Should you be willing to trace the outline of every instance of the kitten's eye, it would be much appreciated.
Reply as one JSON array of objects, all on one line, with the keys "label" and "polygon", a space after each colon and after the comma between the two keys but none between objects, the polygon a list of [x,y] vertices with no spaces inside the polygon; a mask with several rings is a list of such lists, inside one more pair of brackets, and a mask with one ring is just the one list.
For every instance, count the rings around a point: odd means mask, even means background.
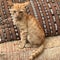
[{"label": "kitten's eye", "polygon": [[16,11],[13,12],[16,13]]}]

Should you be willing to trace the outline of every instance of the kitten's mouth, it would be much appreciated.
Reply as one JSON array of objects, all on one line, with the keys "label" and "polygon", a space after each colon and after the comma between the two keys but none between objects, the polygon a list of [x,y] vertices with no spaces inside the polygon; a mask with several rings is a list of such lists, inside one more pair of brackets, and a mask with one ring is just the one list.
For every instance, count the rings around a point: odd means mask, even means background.
[{"label": "kitten's mouth", "polygon": [[22,18],[23,17],[17,16],[16,19],[21,20]]}]

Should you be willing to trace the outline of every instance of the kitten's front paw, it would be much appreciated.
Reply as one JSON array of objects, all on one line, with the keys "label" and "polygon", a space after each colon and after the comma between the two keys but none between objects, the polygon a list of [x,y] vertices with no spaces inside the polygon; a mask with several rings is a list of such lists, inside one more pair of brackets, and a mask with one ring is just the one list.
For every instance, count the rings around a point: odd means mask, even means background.
[{"label": "kitten's front paw", "polygon": [[19,43],[19,47],[20,49],[24,48],[25,45],[24,42],[20,41]]},{"label": "kitten's front paw", "polygon": [[25,43],[25,48],[30,48],[31,46],[30,42],[29,44],[28,42],[26,45]]}]

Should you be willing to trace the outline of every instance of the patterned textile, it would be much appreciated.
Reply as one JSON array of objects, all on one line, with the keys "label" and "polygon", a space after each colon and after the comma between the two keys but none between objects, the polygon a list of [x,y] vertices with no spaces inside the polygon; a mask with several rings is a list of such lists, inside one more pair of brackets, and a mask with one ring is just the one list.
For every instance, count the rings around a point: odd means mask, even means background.
[{"label": "patterned textile", "polygon": [[[41,0],[30,0],[30,5],[26,7],[27,11],[27,13],[33,15],[38,19],[40,23],[43,28],[46,35],[47,36],[59,35],[60,33],[60,10],[59,5],[60,7],[59,3],[57,4],[56,0],[43,0],[45,1]],[[13,24],[12,19],[10,14],[9,9],[10,6],[9,6],[7,1],[17,2],[21,3],[25,1],[25,0],[0,0],[0,39],[1,37],[0,42],[12,41],[15,40],[19,40],[20,38],[20,33],[18,28]]]},{"label": "patterned textile", "polygon": [[[13,24],[12,18],[11,18],[10,12],[9,12],[9,6],[7,1],[10,1],[10,0],[0,0],[0,43],[7,42],[8,41],[20,40],[20,32],[19,29]],[[18,1],[20,2],[19,0],[11,0],[11,1],[13,1],[13,2],[18,2]],[[22,1],[21,2],[22,2]]]},{"label": "patterned textile", "polygon": [[27,8],[27,12],[32,15],[33,15],[38,19],[44,30],[47,37],[48,36],[59,35],[60,33],[60,10],[59,5],[56,0],[30,0],[30,4]]}]

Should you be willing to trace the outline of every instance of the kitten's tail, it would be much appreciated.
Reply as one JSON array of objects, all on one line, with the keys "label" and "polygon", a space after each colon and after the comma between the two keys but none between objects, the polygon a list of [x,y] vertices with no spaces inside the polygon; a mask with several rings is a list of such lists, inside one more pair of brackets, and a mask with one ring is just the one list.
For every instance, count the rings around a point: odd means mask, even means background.
[{"label": "kitten's tail", "polygon": [[42,53],[44,49],[44,45],[42,45],[36,50],[34,50],[34,51],[30,57],[29,56],[29,60],[34,60],[34,58],[35,58],[40,54]]}]

